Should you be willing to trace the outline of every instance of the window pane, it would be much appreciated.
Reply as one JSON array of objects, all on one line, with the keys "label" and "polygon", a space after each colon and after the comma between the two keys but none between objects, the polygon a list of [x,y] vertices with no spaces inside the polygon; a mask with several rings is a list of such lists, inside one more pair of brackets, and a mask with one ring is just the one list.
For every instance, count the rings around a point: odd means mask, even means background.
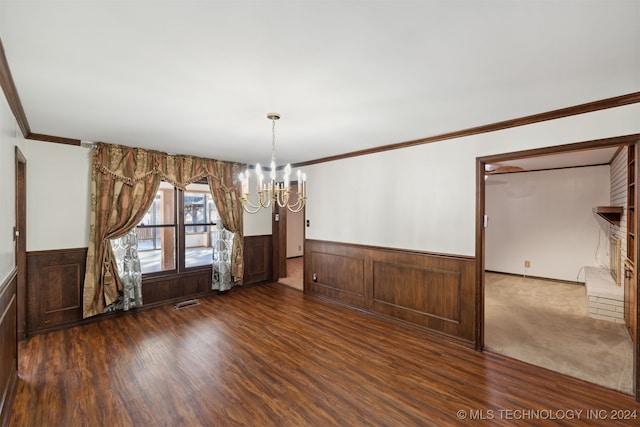
[{"label": "window pane", "polygon": [[150,273],[164,271],[174,270],[176,267],[175,227],[137,227],[138,249],[138,253],[140,261],[142,273]]},{"label": "window pane", "polygon": [[[194,183],[187,186],[184,195],[184,224],[215,224],[218,217],[214,203],[207,184]],[[204,231],[205,227],[200,227],[199,231]]]},{"label": "window pane", "polygon": [[143,218],[140,225],[175,225],[175,193],[174,188],[170,183],[162,182],[152,205]]},{"label": "window pane", "polygon": [[185,226],[185,268],[207,265],[212,265],[213,249],[213,232],[216,226]]}]

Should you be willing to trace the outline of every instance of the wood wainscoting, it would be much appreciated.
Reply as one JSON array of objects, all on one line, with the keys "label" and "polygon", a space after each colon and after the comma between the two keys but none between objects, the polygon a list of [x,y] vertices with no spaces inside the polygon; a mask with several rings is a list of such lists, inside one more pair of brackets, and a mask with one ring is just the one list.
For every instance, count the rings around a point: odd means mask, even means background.
[{"label": "wood wainscoting", "polygon": [[[82,316],[82,295],[86,263],[87,248],[27,252],[27,299],[26,303],[27,321],[27,335],[42,333],[95,320],[94,318],[84,320]],[[143,278],[143,299],[145,308],[215,293],[211,288],[212,271],[210,267],[181,273],[147,277]],[[245,244],[244,260],[245,264],[245,285],[271,281],[271,259],[272,243],[271,236],[249,236],[244,238]]]},{"label": "wood wainscoting", "polygon": [[26,305],[27,335],[48,331],[62,325],[73,324],[82,319],[82,288],[84,282],[87,248],[68,249],[37,251],[27,252],[27,286]]},{"label": "wood wainscoting", "polygon": [[475,260],[471,257],[446,255],[314,240],[305,240],[304,292],[321,295],[375,313],[394,317],[473,344],[475,311],[474,297],[475,279]]},{"label": "wood wainscoting", "polygon": [[261,235],[257,236],[244,236],[244,284],[250,284],[271,281],[273,272],[272,255],[273,251],[272,244],[273,240],[271,235]]},{"label": "wood wainscoting", "polygon": [[11,405],[16,391],[18,367],[17,353],[17,270],[15,267],[4,282],[0,284],[0,400],[0,426],[4,426],[8,425],[10,414]]}]

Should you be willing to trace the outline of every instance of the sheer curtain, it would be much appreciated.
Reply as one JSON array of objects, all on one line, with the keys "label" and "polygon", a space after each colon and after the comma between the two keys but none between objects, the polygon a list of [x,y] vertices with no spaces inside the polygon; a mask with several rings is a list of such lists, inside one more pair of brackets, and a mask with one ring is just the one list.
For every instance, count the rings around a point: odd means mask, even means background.
[{"label": "sheer curtain", "polygon": [[119,296],[118,300],[105,308],[105,312],[118,310],[122,310],[126,311],[134,307],[138,307],[143,305],[142,292],[142,272],[139,258],[137,248],[138,241],[136,228],[134,228],[123,236],[117,239],[113,239],[110,241],[116,262],[119,276],[122,283],[122,292]]},{"label": "sheer curtain", "polygon": [[242,283],[244,266],[243,261],[243,210],[240,202],[241,190],[234,179],[239,173],[239,164],[221,163],[215,164],[216,170],[215,175],[209,176],[208,181],[222,225],[217,229],[213,255],[214,259],[213,268],[212,289],[227,290],[233,286]]}]

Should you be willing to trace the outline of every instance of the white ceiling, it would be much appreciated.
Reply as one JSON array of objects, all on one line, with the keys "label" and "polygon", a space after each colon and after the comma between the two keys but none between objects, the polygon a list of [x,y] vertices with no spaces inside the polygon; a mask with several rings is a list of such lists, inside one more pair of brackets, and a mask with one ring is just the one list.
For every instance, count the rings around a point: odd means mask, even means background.
[{"label": "white ceiling", "polygon": [[304,161],[421,138],[640,91],[640,0],[566,1],[250,1],[122,1],[0,0],[0,37],[32,132],[84,140],[109,142],[248,163],[267,162],[270,156],[271,126],[265,115],[273,110],[283,116],[276,126],[278,163]]}]

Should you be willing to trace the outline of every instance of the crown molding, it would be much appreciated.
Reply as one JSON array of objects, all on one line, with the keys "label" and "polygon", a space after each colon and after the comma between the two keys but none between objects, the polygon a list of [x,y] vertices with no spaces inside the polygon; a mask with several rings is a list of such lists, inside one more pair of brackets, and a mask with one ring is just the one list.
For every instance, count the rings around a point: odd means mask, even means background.
[{"label": "crown molding", "polygon": [[82,140],[55,136],[44,134],[29,133],[26,137],[26,139],[39,141],[56,143],[69,145],[80,146]]},{"label": "crown molding", "polygon": [[299,167],[343,159],[410,147],[445,140],[502,130],[570,116],[582,114],[636,103],[640,102],[640,91],[628,94],[546,112],[461,130],[425,138],[376,147],[318,159],[292,164],[292,167]]},{"label": "crown molding", "polygon": [[31,133],[30,127],[28,122],[12,76],[6,56],[2,41],[0,38],[0,85],[4,93],[10,108],[20,128],[22,133],[25,137]]}]

